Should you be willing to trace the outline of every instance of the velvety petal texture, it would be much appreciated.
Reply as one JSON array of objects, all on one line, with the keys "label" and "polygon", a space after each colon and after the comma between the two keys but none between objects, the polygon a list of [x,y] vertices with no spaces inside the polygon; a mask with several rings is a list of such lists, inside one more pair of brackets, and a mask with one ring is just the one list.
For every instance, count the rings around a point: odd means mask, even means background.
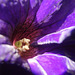
[{"label": "velvety petal texture", "polygon": [[31,59],[28,59],[28,61],[30,65],[32,72],[36,75],[63,75],[66,71],[71,70],[75,70],[75,65],[74,67],[75,63],[75,62],[74,62],[68,58],[64,56],[59,55],[51,53],[45,53],[41,55],[39,55]]},{"label": "velvety petal texture", "polygon": [[[31,40],[31,42],[30,44],[38,42],[37,43],[37,47],[35,44],[32,49],[31,47],[30,49],[34,51],[31,54],[34,52],[37,53],[38,51],[38,55],[30,59],[28,59],[28,62],[31,68],[31,71],[36,75],[61,75],[65,73],[66,71],[69,72],[68,70],[72,70],[75,71],[75,62],[68,58],[68,57],[57,54],[51,53],[49,52],[53,49],[52,48],[56,51],[58,48],[58,51],[65,50],[69,52],[70,53],[74,53],[75,47],[74,49],[75,43],[75,39],[72,40],[66,43],[65,42],[67,37],[71,36],[71,33],[74,28],[75,30],[75,0],[0,0],[0,62],[5,61],[9,61],[10,59],[12,63],[13,62],[17,60],[20,56],[17,51],[12,45],[13,45],[13,41],[17,39],[19,40],[23,38],[27,38]],[[27,64],[24,62],[21,63],[23,63],[22,66],[27,67],[29,68],[28,64]],[[75,57],[75,54],[71,55],[73,55],[69,57],[73,58],[75,61],[74,55]],[[47,51],[48,51],[48,53],[44,53]],[[39,45],[43,47],[40,47],[38,46]],[[22,60],[19,60],[20,63]],[[43,51],[41,54],[41,50]],[[53,44],[56,43],[56,45]],[[71,49],[70,50],[70,51],[67,50]],[[44,43],[44,47],[43,45]],[[43,53],[45,54],[42,54]]]}]

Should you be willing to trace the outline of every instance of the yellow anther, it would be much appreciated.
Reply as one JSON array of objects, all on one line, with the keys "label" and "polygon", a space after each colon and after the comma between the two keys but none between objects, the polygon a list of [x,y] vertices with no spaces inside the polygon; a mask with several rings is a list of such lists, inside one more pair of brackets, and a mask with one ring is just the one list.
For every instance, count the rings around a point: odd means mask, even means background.
[{"label": "yellow anther", "polygon": [[30,41],[31,40],[25,38],[23,39],[24,43],[28,44]]},{"label": "yellow anther", "polygon": [[29,50],[29,46],[28,45],[24,45],[26,46],[23,46],[23,49]]},{"label": "yellow anther", "polygon": [[24,51],[29,50],[29,47],[30,43],[29,45],[30,40],[25,38],[23,38],[23,39],[16,42],[15,45],[19,51],[23,51],[26,52]]}]

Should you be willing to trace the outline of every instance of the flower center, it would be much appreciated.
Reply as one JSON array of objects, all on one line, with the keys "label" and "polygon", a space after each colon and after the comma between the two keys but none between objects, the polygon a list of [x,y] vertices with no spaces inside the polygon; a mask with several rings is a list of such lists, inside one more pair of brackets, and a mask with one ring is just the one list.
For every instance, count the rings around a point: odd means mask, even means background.
[{"label": "flower center", "polygon": [[32,46],[31,45],[31,40],[26,38],[23,38],[23,39],[16,41],[13,42],[13,46],[16,47],[14,48],[18,50],[18,52],[22,59],[26,59],[25,60],[33,57],[37,55],[38,53],[38,48],[36,48]]},{"label": "flower center", "polygon": [[38,26],[34,24],[36,24],[36,22],[33,22],[34,18],[33,16],[28,16],[26,20],[24,21],[26,22],[20,23],[18,24],[14,30],[13,34],[11,39],[14,47],[18,50],[18,52],[23,59],[28,59],[33,57],[37,55],[38,53],[38,47],[34,47],[34,45],[31,45],[37,41],[39,35],[40,37],[41,33],[42,30],[37,27]]},{"label": "flower center", "polygon": [[20,40],[15,42],[15,45],[18,50],[22,52],[25,52],[30,49],[29,48],[30,43],[29,45],[30,40],[28,39],[24,38]]}]

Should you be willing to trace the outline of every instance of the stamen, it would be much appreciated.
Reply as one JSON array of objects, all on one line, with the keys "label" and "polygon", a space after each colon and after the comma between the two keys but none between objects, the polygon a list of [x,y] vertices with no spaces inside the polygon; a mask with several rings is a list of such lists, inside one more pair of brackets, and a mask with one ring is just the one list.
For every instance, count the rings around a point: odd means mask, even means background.
[{"label": "stamen", "polygon": [[24,38],[20,40],[15,43],[16,48],[20,51],[23,52],[27,52],[25,51],[30,49],[29,48],[30,43],[29,45],[30,40],[25,38]]}]

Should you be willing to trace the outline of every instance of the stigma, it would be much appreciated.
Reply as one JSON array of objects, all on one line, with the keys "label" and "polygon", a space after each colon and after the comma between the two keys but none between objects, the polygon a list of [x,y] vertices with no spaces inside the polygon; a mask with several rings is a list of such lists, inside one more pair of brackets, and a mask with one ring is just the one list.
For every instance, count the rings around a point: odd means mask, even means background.
[{"label": "stigma", "polygon": [[30,43],[30,39],[24,38],[20,40],[15,42],[15,48],[20,51],[23,52],[27,52],[25,51],[29,50]]}]

